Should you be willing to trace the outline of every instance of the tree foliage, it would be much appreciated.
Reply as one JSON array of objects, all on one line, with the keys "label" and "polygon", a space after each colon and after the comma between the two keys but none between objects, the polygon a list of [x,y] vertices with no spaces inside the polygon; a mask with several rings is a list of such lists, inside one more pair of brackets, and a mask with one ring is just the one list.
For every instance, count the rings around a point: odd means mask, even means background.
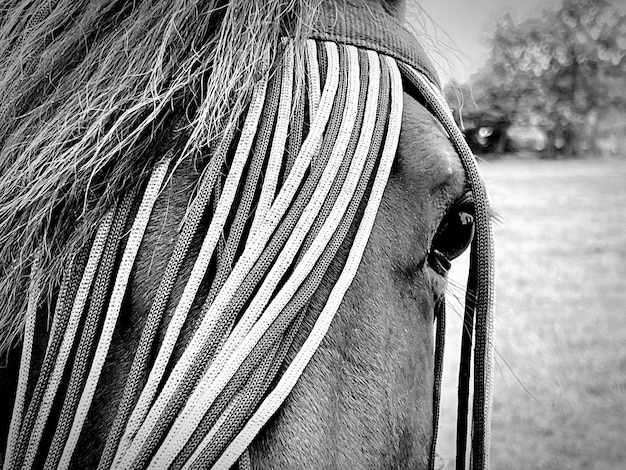
[{"label": "tree foliage", "polygon": [[616,0],[563,0],[561,4],[543,11],[540,15],[517,23],[510,14],[500,17],[488,39],[491,50],[486,66],[470,80],[474,101],[480,104],[480,108],[504,115],[517,122],[542,126],[546,130],[550,149],[559,149],[575,155],[586,149],[593,149],[598,122],[607,110],[617,107],[626,108],[626,15],[620,13]]}]

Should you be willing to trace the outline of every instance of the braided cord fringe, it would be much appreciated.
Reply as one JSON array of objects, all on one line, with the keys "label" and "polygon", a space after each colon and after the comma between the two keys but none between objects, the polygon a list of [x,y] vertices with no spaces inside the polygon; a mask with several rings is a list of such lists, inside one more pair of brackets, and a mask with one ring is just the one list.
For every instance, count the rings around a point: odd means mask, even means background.
[{"label": "braided cord fringe", "polygon": [[[207,412],[185,447],[177,456],[173,465],[174,469],[182,468],[194,451],[202,453],[193,464],[193,468],[209,468],[235,435],[239,432],[266,392],[272,382],[292,343],[306,312],[305,306],[319,285],[345,236],[360,202],[379,150],[375,144],[376,149],[370,153],[359,182],[359,187],[339,227],[312,272],[246,358],[227,385]],[[348,146],[347,157],[343,161],[326,199],[304,242],[296,263],[300,263],[334,207],[349,170],[352,159],[348,157],[354,154],[361,128],[366,135],[371,135],[371,123],[379,116],[387,116],[383,108],[378,115],[373,105],[376,99],[371,99],[368,103],[367,121],[363,122],[368,85],[368,68],[367,53],[359,50],[359,60],[361,64],[361,84],[357,116]],[[272,366],[265,374],[258,374],[258,370],[265,370],[267,362]],[[374,83],[370,89],[370,95],[378,91]],[[196,451],[202,440],[204,448]],[[383,128],[378,135],[382,136]]]},{"label": "braided cord fringe", "polygon": [[[266,80],[262,80],[256,87],[238,146],[217,207],[197,258],[188,282],[169,325],[155,363],[148,378],[148,382],[130,419],[126,430],[127,436],[123,437],[123,441],[130,438],[136,431],[138,440],[147,438],[150,429],[145,427],[139,428],[140,424],[145,416],[147,422],[155,423],[152,417],[155,413],[146,413],[167,366],[180,331],[198,291],[201,282],[204,277],[217,242],[222,232],[242,174],[247,161],[260,118],[266,91],[267,84]],[[121,458],[121,452],[115,459]],[[128,451],[132,453],[131,446]],[[140,433],[143,428],[145,433]]]},{"label": "braided cord fringe", "polygon": [[345,266],[310,334],[303,346],[293,360],[275,388],[263,402],[243,430],[233,441],[212,468],[217,469],[228,469],[245,450],[260,430],[281,405],[295,384],[325,335],[346,291],[354,278],[372,228],[395,155],[400,131],[402,112],[402,85],[400,75],[394,60],[384,56],[391,73],[391,110],[384,149],[379,167],[364,215],[358,230]]},{"label": "braided cord fringe", "polygon": [[171,157],[167,157],[158,163],[153,171],[143,196],[140,206],[129,234],[125,249],[118,270],[101,333],[84,389],[80,399],[71,429],[59,463],[59,468],[68,468],[91,404],[107,354],[129,280],[131,271],[153,208],[166,176]]},{"label": "braided cord fringe", "polygon": [[5,458],[4,463],[4,469],[8,469],[13,459],[13,453],[17,444],[22,423],[26,401],[26,394],[31,368],[31,361],[34,342],[37,308],[40,295],[39,277],[40,261],[40,254],[33,261],[31,268],[31,280],[29,288],[28,301],[25,322],[25,326],[22,351],[22,355],[20,359],[16,397],[14,402],[11,421],[9,431]]},{"label": "braided cord fringe", "polygon": [[[386,125],[388,98],[388,79],[383,75],[378,99],[378,80],[379,74],[378,57],[374,54],[369,54],[369,65],[368,54],[359,51],[363,67],[362,78],[368,77],[367,68],[371,69],[371,82],[368,90],[367,78],[363,83],[361,92],[368,91],[367,109],[359,109],[358,124],[365,113],[365,120],[362,125],[357,124],[351,143],[349,153],[353,153],[358,141],[358,147],[350,164],[346,166],[344,175],[340,176],[336,183],[342,178],[341,184],[332,185],[331,195],[335,189],[338,193],[343,186],[350,166],[350,174],[346,189],[354,184],[355,175],[359,179],[356,189],[342,220],[312,272],[257,344],[239,369],[250,367],[266,355],[267,345],[277,342],[283,335],[296,333],[293,329],[285,334],[285,330],[291,321],[299,322],[305,306],[318,287],[346,236],[355,216],[366,189],[379,154],[380,146]],[[185,468],[209,468],[216,460],[228,444],[243,427],[250,416],[243,409],[239,415],[231,418],[222,426],[216,425],[211,434],[205,438],[201,448],[197,449],[195,459]],[[330,197],[332,204],[327,204],[322,209],[319,220],[328,220],[328,212],[337,207],[335,203],[338,199],[347,200],[345,190],[343,194]],[[316,235],[305,242],[305,254],[317,236]],[[367,157],[359,178],[359,171],[365,153]],[[322,227],[317,224],[312,228],[319,233]],[[380,97],[378,109],[378,114],[375,107]],[[372,139],[368,150],[368,138]]]},{"label": "braided cord fringe", "polygon": [[[23,461],[17,461],[16,468],[33,468],[37,453],[51,409],[61,383],[62,377],[68,360],[73,348],[82,314],[89,295],[112,222],[113,214],[110,210],[103,219],[95,236],[91,251],[74,300],[70,316],[52,373],[44,394],[41,406],[34,424]],[[20,441],[25,442],[25,440],[20,435]]]},{"label": "braided cord fringe", "polygon": [[[444,99],[438,89],[426,78],[409,65],[400,63],[401,70],[422,95],[448,133],[453,144],[461,159],[474,199],[476,222],[476,236],[471,255],[475,261],[475,274],[470,271],[470,280],[475,277],[475,300],[469,299],[476,310],[475,329],[476,339],[474,349],[474,393],[471,468],[482,469],[489,467],[490,433],[490,426],[492,402],[495,324],[495,260],[491,211],[486,189],[476,161],[460,131],[456,126]],[[468,296],[474,295],[473,282],[469,282]]]},{"label": "braided cord fringe", "polygon": [[[220,353],[203,378],[200,384],[191,396],[169,435],[177,439],[166,439],[165,445],[155,457],[152,464],[159,468],[164,465],[159,461],[160,453],[173,452],[168,456],[173,459],[180,449],[174,446],[184,444],[198,424],[208,408],[219,394],[272,321],[312,268],[316,259],[314,254],[297,266],[285,285],[272,301],[264,315],[263,310],[267,304],[279,281],[291,266],[306,234],[309,230],[322,205],[335,178],[347,146],[354,122],[358,101],[358,65],[356,48],[350,47],[345,49],[350,57],[348,61],[350,70],[348,82],[357,86],[349,86],[344,119],[333,152],[320,183],[297,225],[260,289]],[[327,230],[330,236],[337,225]],[[318,250],[323,249],[323,240]]]},{"label": "braided cord fringe", "polygon": [[[358,102],[359,85],[358,80],[358,64],[356,48],[347,48],[349,69],[350,67],[345,114],[333,151],[321,181],[297,225],[260,289],[220,353],[203,378],[200,384],[190,398],[171,431],[169,436],[177,436],[176,440],[167,440],[162,452],[173,459],[180,450],[180,444],[184,444],[191,435],[210,406],[232,377],[257,342],[284,305],[280,303],[292,297],[298,286],[314,265],[314,258],[304,261],[297,266],[285,285],[272,301],[264,314],[263,310],[267,304],[279,281],[293,264],[293,260],[321,207],[335,178],[347,146],[354,123]],[[159,452],[153,460],[152,466],[162,466]],[[223,364],[221,369],[214,367]]]},{"label": "braided cord fringe", "polygon": [[[159,420],[161,415],[187,376],[191,374],[195,360],[202,352],[202,347],[210,337],[215,328],[221,312],[227,307],[239,287],[260,255],[293,199],[301,184],[313,156],[318,153],[322,140],[322,135],[332,109],[339,79],[336,75],[326,82],[316,117],[291,171],[284,185],[280,190],[267,215],[256,234],[255,243],[247,244],[231,274],[206,314],[187,348],[174,368],[146,419],[133,444],[134,448],[128,448],[123,466],[120,460],[122,456],[116,457],[115,464],[128,468],[139,455],[144,443]],[[335,58],[335,70],[338,70],[337,62]]]},{"label": "braided cord fringe", "polygon": [[123,235],[134,201],[136,192],[131,190],[123,199],[119,207],[115,210],[115,214],[95,282],[82,333],[75,356],[67,390],[60,415],[45,463],[43,468],[50,469],[56,469],[63,449],[67,439],[85,379],[99,324],[108,296],[117,256],[122,242]]}]

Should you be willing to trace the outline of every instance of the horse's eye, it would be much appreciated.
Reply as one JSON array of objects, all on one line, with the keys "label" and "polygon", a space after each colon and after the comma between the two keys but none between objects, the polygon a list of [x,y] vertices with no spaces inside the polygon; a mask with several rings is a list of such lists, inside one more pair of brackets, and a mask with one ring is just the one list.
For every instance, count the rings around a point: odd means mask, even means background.
[{"label": "horse's eye", "polygon": [[433,239],[430,252],[428,258],[429,265],[437,272],[442,275],[446,274],[451,266],[450,261],[460,256],[467,248],[470,245],[474,235],[474,224],[473,205],[471,200],[471,196],[466,196],[462,200],[455,204],[441,222]]}]

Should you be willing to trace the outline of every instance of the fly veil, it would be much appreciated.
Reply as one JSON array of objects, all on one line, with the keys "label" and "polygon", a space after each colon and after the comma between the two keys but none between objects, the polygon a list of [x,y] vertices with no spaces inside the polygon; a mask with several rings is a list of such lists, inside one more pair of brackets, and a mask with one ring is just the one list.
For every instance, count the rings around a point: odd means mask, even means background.
[{"label": "fly veil", "polygon": [[[228,468],[236,462],[248,467],[247,447],[289,394],[323,338],[357,270],[379,207],[396,151],[401,124],[403,83],[408,83],[444,127],[462,161],[475,202],[476,235],[472,244],[459,381],[457,467],[466,466],[471,365],[474,360],[473,408],[471,412],[471,461],[474,468],[488,467],[493,344],[494,265],[489,203],[475,160],[448,111],[431,64],[416,40],[382,9],[352,7],[344,12],[331,7],[320,11],[319,22],[306,45],[305,61],[300,64],[292,40],[284,38],[279,57],[271,72],[260,74],[238,127],[229,128],[211,153],[153,300],[98,468]],[[35,381],[32,362],[36,320],[46,313],[41,300],[39,258],[32,262],[26,322],[18,383],[3,469],[41,466],[66,469],[72,461],[99,382],[136,257],[157,198],[175,167],[177,146],[167,149],[142,188],[127,191],[102,218],[88,247],[77,252],[64,275],[55,304],[46,352]],[[194,239],[202,244],[171,319],[164,314],[182,267]],[[433,432],[436,436],[443,347],[444,308],[438,310]],[[203,304],[200,321],[179,359],[173,357],[192,304],[199,301]],[[331,280],[334,288],[324,296],[318,318],[307,319],[309,303],[324,279]],[[343,249],[347,252],[337,269],[331,269]],[[55,419],[53,436],[47,439],[45,429]],[[201,294],[201,284],[209,283],[208,293]],[[165,324],[165,335],[159,339],[158,330]],[[297,81],[304,66],[304,83]]]}]

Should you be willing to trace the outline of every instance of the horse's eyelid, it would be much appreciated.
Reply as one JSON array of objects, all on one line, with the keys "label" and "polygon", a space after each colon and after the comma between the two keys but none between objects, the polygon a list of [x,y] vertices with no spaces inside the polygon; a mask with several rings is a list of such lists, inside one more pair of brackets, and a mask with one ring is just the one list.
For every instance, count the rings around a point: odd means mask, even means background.
[{"label": "horse's eyelid", "polygon": [[473,194],[471,191],[467,191],[461,198],[456,201],[455,200],[454,206],[468,206],[473,208],[474,206],[474,201]]}]

